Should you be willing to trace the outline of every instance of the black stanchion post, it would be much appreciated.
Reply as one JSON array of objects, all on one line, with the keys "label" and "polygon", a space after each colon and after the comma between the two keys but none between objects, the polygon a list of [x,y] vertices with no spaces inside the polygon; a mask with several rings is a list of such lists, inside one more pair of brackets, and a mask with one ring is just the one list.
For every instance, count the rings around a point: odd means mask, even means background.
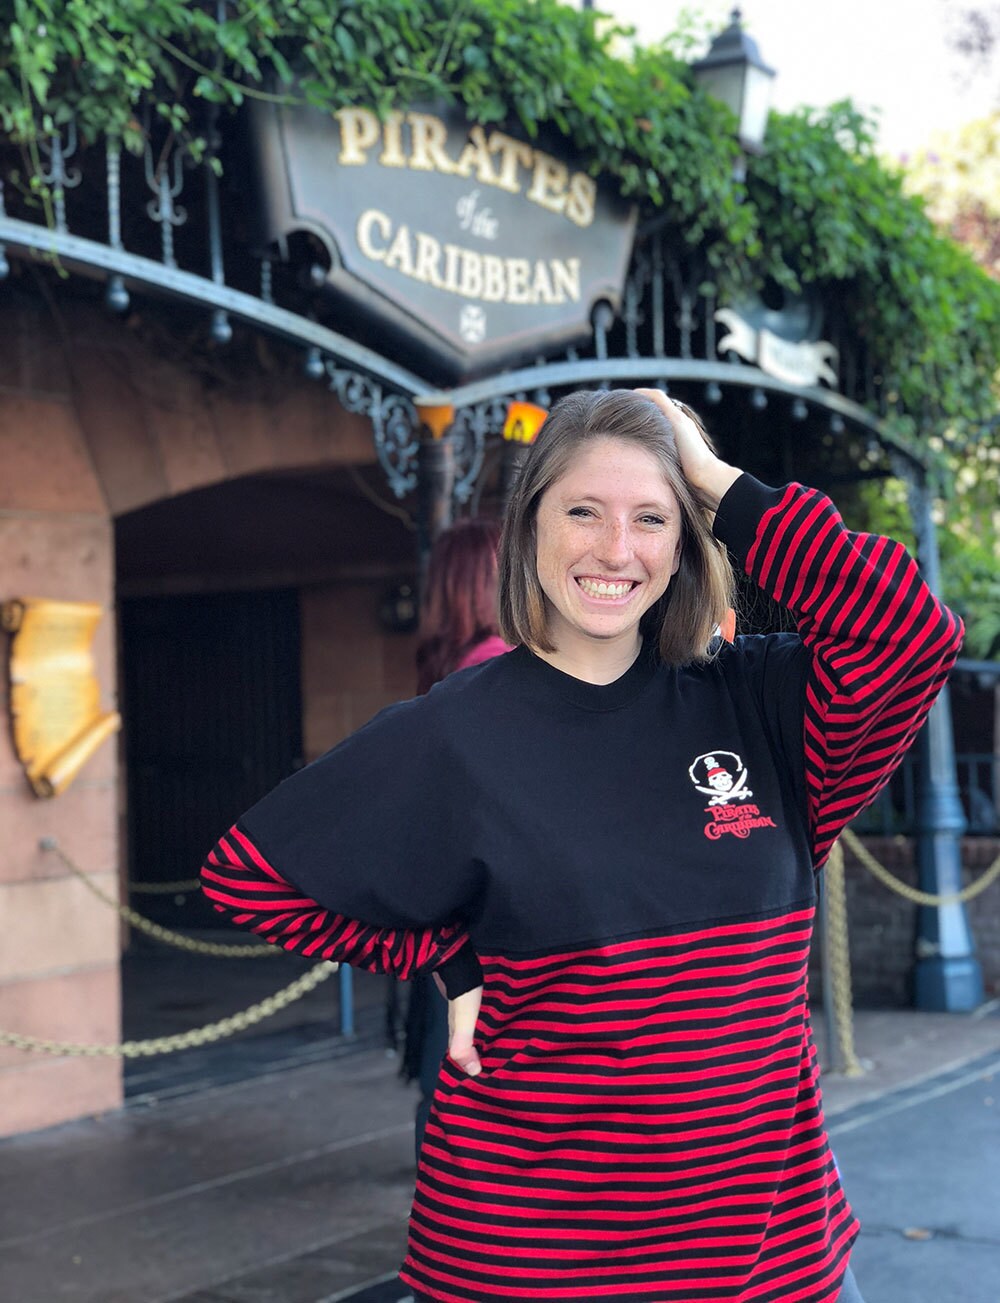
[{"label": "black stanchion post", "polygon": [[418,461],[418,537],[420,589],[423,593],[425,576],[432,546],[438,535],[452,523],[455,474],[454,446],[448,432],[454,409],[442,407],[422,409],[417,405],[424,423]]}]

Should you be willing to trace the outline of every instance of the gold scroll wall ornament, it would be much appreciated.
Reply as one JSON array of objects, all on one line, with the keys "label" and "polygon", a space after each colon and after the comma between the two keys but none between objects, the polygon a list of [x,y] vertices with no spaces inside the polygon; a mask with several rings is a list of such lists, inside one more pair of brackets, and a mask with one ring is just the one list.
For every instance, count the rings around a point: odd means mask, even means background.
[{"label": "gold scroll wall ornament", "polygon": [[101,743],[120,728],[121,718],[117,711],[100,711],[100,686],[95,672],[92,643],[103,610],[99,604],[30,598],[6,600],[0,607],[0,625],[12,635],[9,655],[10,703],[15,748],[36,796],[49,798],[65,790]]}]

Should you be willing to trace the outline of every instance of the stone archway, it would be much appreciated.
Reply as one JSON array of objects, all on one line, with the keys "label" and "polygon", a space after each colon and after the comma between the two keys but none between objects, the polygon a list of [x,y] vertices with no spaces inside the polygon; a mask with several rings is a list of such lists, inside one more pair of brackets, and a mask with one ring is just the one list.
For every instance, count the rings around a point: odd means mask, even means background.
[{"label": "stone archway", "polygon": [[[328,389],[274,367],[243,365],[236,384],[202,366],[198,372],[160,350],[129,323],[110,319],[96,307],[75,300],[50,313],[37,298],[14,296],[0,313],[0,334],[10,345],[0,351],[0,568],[3,597],[29,596],[95,602],[105,610],[94,645],[103,708],[116,708],[119,694],[115,617],[115,519],[159,503],[176,502],[195,491],[261,478],[304,477],[371,465],[376,459],[368,420],[346,412]],[[0,962],[0,1027],[28,1035],[84,1043],[112,1043],[120,1039],[119,921],[38,844],[51,837],[110,894],[119,888],[121,850],[119,745],[106,741],[64,795],[43,802],[30,793],[6,727],[0,736],[0,819],[6,835],[0,861],[0,906],[12,923]],[[121,1100],[121,1067],[116,1059],[58,1058],[6,1049],[0,1052],[0,1134],[10,1134],[116,1106]],[[6,635],[0,635],[0,652],[6,662]]]}]

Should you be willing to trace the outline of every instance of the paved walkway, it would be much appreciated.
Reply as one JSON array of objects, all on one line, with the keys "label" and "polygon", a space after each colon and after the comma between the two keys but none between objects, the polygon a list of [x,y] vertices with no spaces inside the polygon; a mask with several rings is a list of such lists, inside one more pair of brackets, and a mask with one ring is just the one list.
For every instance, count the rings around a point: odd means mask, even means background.
[{"label": "paved walkway", "polygon": [[[0,1297],[7,1303],[336,1303],[371,1284],[364,1303],[392,1303],[406,1292],[390,1282],[402,1253],[412,1178],[412,1117],[416,1093],[399,1083],[395,1061],[373,1048],[315,1062],[320,1046],[312,1040],[307,1056],[243,1081],[191,1086],[154,1104],[148,1092],[121,1112],[0,1142]],[[825,1090],[831,1133],[849,1192],[867,1226],[855,1259],[867,1303],[998,1303],[1000,1293],[1000,1011],[977,1016],[860,1012],[855,1023],[859,1052],[872,1066],[858,1081],[828,1077]]]},{"label": "paved walkway", "polygon": [[848,1193],[864,1229],[852,1259],[856,1277],[868,1303],[998,1303],[1000,1299],[1000,1047],[986,1056],[913,1087],[904,1087],[834,1117],[830,1126],[831,1139]]}]

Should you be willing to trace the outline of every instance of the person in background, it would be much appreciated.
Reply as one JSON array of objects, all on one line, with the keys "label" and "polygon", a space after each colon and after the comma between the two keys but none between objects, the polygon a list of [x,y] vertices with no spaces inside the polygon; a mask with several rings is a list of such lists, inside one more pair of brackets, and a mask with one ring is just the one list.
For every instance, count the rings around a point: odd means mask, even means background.
[{"label": "person in background", "polygon": [[432,547],[422,597],[416,657],[418,694],[423,694],[452,671],[476,665],[511,649],[499,635],[497,608],[497,552],[500,536],[500,523],[480,518],[461,520],[442,532]]},{"label": "person in background", "polygon": [[[432,549],[424,584],[416,655],[418,693],[422,695],[450,673],[479,664],[512,648],[499,636],[497,608],[497,552],[500,535],[500,523],[481,518],[459,520],[439,536]],[[448,1043],[447,1003],[430,975],[418,975],[412,980],[405,1027],[405,1044],[402,1073],[408,1080],[418,1080],[422,1096],[417,1108],[415,1142],[418,1161],[436,1084]]]},{"label": "person in background", "polygon": [[[500,632],[515,648],[388,710],[260,801],[215,846],[203,870],[203,891],[230,920],[296,953],[408,976],[434,972],[448,991],[450,1037],[421,1151],[403,1280],[419,1303],[611,1303],[859,1303],[848,1260],[859,1229],[829,1149],[808,1006],[808,962],[817,876],[842,828],[883,788],[921,726],[961,647],[961,623],[929,590],[900,543],[848,530],[828,496],[796,483],[772,489],[718,457],[690,409],[653,390],[572,393],[554,406],[529,452],[511,497],[499,553]],[[719,639],[717,631],[731,602],[734,565],[790,614],[797,632]]]}]

